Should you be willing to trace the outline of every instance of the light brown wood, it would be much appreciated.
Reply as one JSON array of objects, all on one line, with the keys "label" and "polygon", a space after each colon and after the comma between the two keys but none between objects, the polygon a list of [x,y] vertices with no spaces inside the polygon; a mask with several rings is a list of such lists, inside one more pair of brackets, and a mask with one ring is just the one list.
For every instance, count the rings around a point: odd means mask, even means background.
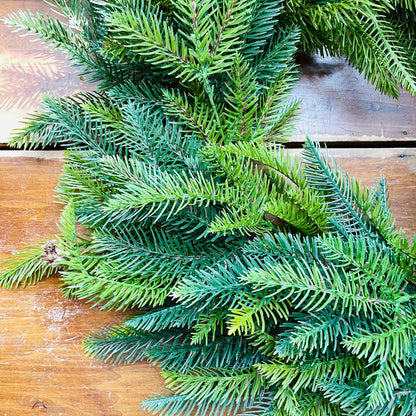
[{"label": "light brown wood", "polygon": [[[55,198],[54,191],[63,161],[51,159],[43,159],[32,157],[9,157],[14,153],[6,150],[0,158],[0,236],[1,260],[5,255],[15,253],[19,248],[32,242],[43,239],[58,232],[55,224],[59,215],[59,205],[53,203]],[[5,157],[4,153],[10,156]]]},{"label": "light brown wood", "polygon": [[145,362],[129,366],[111,366],[86,357],[81,344],[82,338],[93,330],[105,326],[119,323],[125,314],[92,310],[83,302],[64,299],[61,295],[57,278],[53,277],[25,289],[11,290],[0,289],[0,404],[1,414],[18,416],[44,414],[70,416],[112,416],[145,415],[139,404],[153,392],[161,391],[162,379],[157,368]]},{"label": "light brown wood", "polygon": [[[35,286],[14,290],[0,289],[0,415],[16,416],[50,414],[56,416],[129,416],[146,414],[140,407],[141,401],[152,393],[160,391],[163,383],[158,369],[146,362],[130,366],[114,367],[86,357],[81,344],[84,336],[94,330],[109,325],[119,323],[132,312],[111,312],[92,310],[86,302],[68,300],[62,297],[58,277],[51,277]],[[55,224],[59,216],[60,206],[54,203],[54,191],[62,164],[55,153],[51,159],[33,157],[13,157],[12,152],[0,152],[0,261],[24,246],[37,241],[42,241],[56,232]]]},{"label": "light brown wood", "polygon": [[[129,366],[111,366],[86,357],[81,346],[83,336],[100,327],[119,323],[132,312],[113,312],[91,310],[86,302],[67,300],[61,296],[58,277],[52,277],[28,288],[13,290],[0,289],[0,415],[16,416],[44,414],[70,416],[138,416],[146,414],[140,407],[141,401],[150,394],[161,390],[163,382],[158,369],[145,362]],[[38,158],[36,153],[19,153],[16,157],[10,152],[0,152],[0,259],[4,259],[25,245],[42,239],[56,232],[55,223],[59,215],[60,206],[54,203],[54,190],[62,164],[59,153],[52,153],[49,160],[47,152],[40,153]],[[416,232],[416,149],[396,149],[392,150],[376,149],[338,149],[333,151],[351,174],[361,178],[365,185],[370,186],[384,174],[389,181],[393,213],[397,214],[397,223],[404,228],[409,237]]]}]

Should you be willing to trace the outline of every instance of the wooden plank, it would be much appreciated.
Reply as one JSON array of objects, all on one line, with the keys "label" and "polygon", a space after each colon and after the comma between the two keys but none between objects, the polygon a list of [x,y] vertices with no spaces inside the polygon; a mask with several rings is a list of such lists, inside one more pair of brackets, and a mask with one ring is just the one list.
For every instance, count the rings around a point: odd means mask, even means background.
[{"label": "wooden plank", "polygon": [[[86,357],[81,346],[83,336],[100,327],[118,323],[133,312],[112,312],[93,310],[84,302],[64,299],[61,294],[57,277],[52,277],[35,286],[14,290],[0,289],[0,409],[7,415],[45,414],[71,416],[116,416],[145,415],[140,406],[141,401],[151,393],[159,391],[163,383],[158,369],[145,362],[130,366],[110,366]],[[54,191],[62,164],[58,152],[50,159],[45,158],[49,152],[43,152],[41,158],[36,158],[36,152],[19,154],[15,158],[10,150],[0,153],[0,259],[4,259],[26,244],[41,240],[45,237],[56,232],[55,223],[59,215],[59,206],[54,203]],[[392,206],[399,225],[403,227],[409,236],[416,232],[416,149],[411,149],[333,149],[350,173],[362,179],[365,185],[370,186],[384,174],[389,181]]]},{"label": "wooden plank", "polygon": [[[110,416],[145,415],[144,411],[140,409],[140,402],[154,392],[160,391],[163,382],[157,368],[145,362],[132,366],[121,366],[115,367],[87,358],[80,343],[85,335],[98,328],[119,323],[132,312],[109,312],[90,309],[86,302],[66,300],[62,297],[58,277],[52,277],[34,286],[16,290],[0,289],[0,414],[17,416],[29,414],[37,415],[44,414],[71,416]],[[56,232],[55,224],[59,216],[60,206],[54,203],[54,191],[62,164],[60,158],[45,159],[45,152],[42,158],[34,157],[36,152],[29,153],[27,157],[12,157],[13,151],[0,152],[0,261],[4,259],[27,244],[39,241]]]},{"label": "wooden plank", "polygon": [[376,141],[393,142],[398,141],[407,142],[409,146],[416,142],[416,96],[409,95],[405,90],[401,90],[398,101],[375,91],[373,86],[369,84],[359,72],[351,67],[343,58],[323,57],[315,55],[305,55],[300,59],[301,69],[300,81],[295,85],[293,97],[301,101],[301,109],[291,141],[304,141],[306,134],[315,137],[321,141],[369,142]]},{"label": "wooden plank", "polygon": [[83,302],[66,300],[61,296],[58,279],[54,277],[44,281],[35,286],[17,290],[0,290],[0,338],[1,342],[0,357],[0,408],[5,415],[36,415],[45,414],[69,416],[94,416],[101,415],[110,416],[145,415],[139,404],[153,392],[160,391],[163,382],[157,368],[145,362],[129,366],[111,366],[86,357],[81,344],[83,337],[95,329],[108,325],[118,324],[125,314],[92,310]]},{"label": "wooden plank", "polygon": [[[416,99],[403,90],[398,101],[376,92],[359,73],[347,64],[344,59],[313,56],[305,56],[301,61],[301,77],[294,90],[293,97],[301,101],[301,109],[291,141],[304,141],[306,135],[316,136],[320,140],[335,141],[371,142],[375,141],[394,142],[401,141],[416,144]],[[58,96],[68,95],[81,90],[91,90],[93,86],[80,80],[77,74],[76,68],[71,67],[59,51],[46,48],[43,43],[29,41],[35,37],[23,37],[4,25],[0,25],[0,100],[0,143],[6,143],[12,130],[18,127],[23,116],[39,107],[41,93],[53,93]],[[9,0],[0,2],[0,18],[18,9],[48,12],[49,6],[42,0]]]},{"label": "wooden plank", "polygon": [[0,156],[0,241],[1,255],[0,260],[7,254],[14,253],[21,247],[33,241],[41,240],[57,232],[55,224],[59,215],[60,206],[54,203],[54,189],[63,163],[58,159],[45,159],[30,157],[10,157],[14,152],[5,150]]},{"label": "wooden plank", "polygon": [[[60,51],[46,47],[45,43],[36,40],[36,36],[22,36],[25,32],[17,32],[4,24],[0,24],[0,123],[2,127],[0,131],[0,144],[7,143],[9,137],[14,130],[19,128],[22,120],[28,113],[32,113],[39,108],[42,94],[54,94],[58,96],[70,95],[76,92],[89,90],[93,87],[80,79],[76,68],[71,67],[67,59]],[[42,0],[1,0],[0,5],[0,18],[4,18],[11,13],[20,10],[30,10],[36,12],[50,13],[50,7]]]}]

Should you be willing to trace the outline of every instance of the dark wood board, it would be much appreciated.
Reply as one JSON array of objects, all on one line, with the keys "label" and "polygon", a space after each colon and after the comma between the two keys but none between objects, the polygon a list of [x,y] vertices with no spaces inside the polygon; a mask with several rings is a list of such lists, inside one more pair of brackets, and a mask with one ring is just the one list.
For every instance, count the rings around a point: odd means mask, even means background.
[{"label": "dark wood board", "polygon": [[382,94],[374,89],[357,70],[353,69],[343,58],[323,57],[313,55],[305,57],[300,63],[301,74],[300,81],[295,85],[293,96],[301,102],[299,114],[293,134],[292,141],[303,141],[306,135],[316,137],[319,141],[371,142],[383,142],[387,144],[399,141],[403,142],[404,146],[414,144],[416,140],[416,98],[402,89],[398,100]]},{"label": "dark wood board", "polygon": [[[306,56],[300,62],[300,80],[295,87],[292,96],[301,101],[301,108],[291,141],[304,141],[306,135],[310,135],[326,141],[372,142],[381,140],[387,142],[400,141],[416,143],[416,99],[403,90],[398,101],[374,91],[373,86],[368,84],[361,74],[346,63],[344,59],[314,56]],[[22,32],[15,33],[13,29],[0,23],[0,126],[0,143],[5,143],[13,130],[17,128],[23,116],[39,108],[41,94],[69,95],[75,92],[93,89],[93,85],[79,79],[76,68],[70,66],[61,52],[50,48],[46,48],[44,43],[32,41],[36,38],[32,36],[21,37]],[[1,0],[0,5],[0,18],[14,11],[21,10],[41,11],[56,16],[42,0]]]},{"label": "dark wood board", "polygon": [[[89,90],[92,86],[79,78],[77,69],[71,66],[64,54],[40,41],[33,35],[28,36],[25,32],[16,32],[15,28],[10,28],[0,21],[0,143],[6,143],[12,132],[20,127],[22,119],[39,108],[42,94],[60,96],[69,95],[77,92]],[[4,18],[10,14],[19,10],[48,13],[56,17],[57,15],[50,12],[50,7],[42,0],[0,0],[0,18]]]}]

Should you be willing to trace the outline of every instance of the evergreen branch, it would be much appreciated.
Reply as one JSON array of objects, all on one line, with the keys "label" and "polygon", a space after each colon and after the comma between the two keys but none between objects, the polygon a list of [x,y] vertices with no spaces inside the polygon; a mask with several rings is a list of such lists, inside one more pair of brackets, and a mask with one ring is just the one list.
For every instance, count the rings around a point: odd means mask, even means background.
[{"label": "evergreen branch", "polygon": [[218,7],[218,12],[214,18],[215,20],[213,41],[209,51],[210,65],[207,72],[210,75],[228,70],[232,64],[235,56],[241,49],[243,41],[240,37],[240,33],[245,32],[247,28],[250,14],[250,8],[252,1],[225,0]]},{"label": "evergreen branch", "polygon": [[247,141],[251,137],[254,125],[255,117],[253,117],[257,109],[259,98],[258,94],[260,86],[255,79],[255,72],[251,69],[249,64],[243,60],[242,55],[237,54],[234,60],[229,84],[225,93],[225,100],[227,104],[225,111],[227,126],[227,143],[239,141]]},{"label": "evergreen branch", "polygon": [[168,115],[176,118],[178,123],[184,124],[189,131],[202,139],[206,141],[213,141],[217,134],[216,130],[216,126],[211,116],[212,107],[207,104],[207,97],[201,96],[195,96],[193,102],[189,101],[187,95],[175,90],[163,90],[163,104]]},{"label": "evergreen branch", "polygon": [[[287,182],[303,189],[307,187],[307,179],[304,172],[301,167],[301,162],[297,156],[291,156],[286,149],[282,148],[280,144],[273,143],[266,145],[262,143],[249,142],[239,142],[223,145],[211,144],[204,147],[202,151],[211,166],[218,169],[218,173],[222,175],[236,171],[232,178],[236,180],[238,176],[244,174],[248,177],[247,167],[248,163],[244,159],[250,159],[252,164],[261,172],[265,171],[273,182],[279,192],[285,192]],[[240,169],[230,169],[226,165],[234,165],[239,162]],[[252,178],[251,181],[260,181],[256,178]]]},{"label": "evergreen branch", "polygon": [[[144,406],[163,415],[206,416],[238,415],[301,416],[409,416],[414,411],[416,343],[414,329],[416,244],[411,247],[401,231],[396,231],[384,180],[368,192],[321,153],[318,145],[307,141],[303,166],[277,144],[286,139],[297,104],[289,100],[289,91],[296,80],[293,57],[299,47],[343,55],[382,91],[397,95],[399,81],[410,90],[415,87],[414,8],[407,0],[284,0],[107,0],[49,0],[64,15],[62,21],[29,14],[14,17],[15,23],[65,48],[72,61],[98,83],[98,93],[46,99],[41,113],[34,115],[12,143],[28,148],[61,144],[69,150],[58,190],[66,207],[60,219],[59,249],[65,252],[57,262],[61,268],[65,294],[80,297],[101,308],[143,307],[139,316],[87,338],[85,346],[92,356],[114,363],[132,363],[145,358],[165,369],[172,396],[154,396]],[[16,268],[0,274],[6,285],[33,283],[43,273],[42,254],[36,251]]]},{"label": "evergreen branch", "polygon": [[232,207],[228,209],[228,212],[221,212],[210,225],[209,232],[225,235],[231,235],[235,234],[244,236],[257,235],[261,235],[268,232],[271,232],[274,228],[271,222],[266,219],[264,211],[257,204],[250,207],[249,211],[247,210],[243,211],[240,209]]},{"label": "evergreen branch", "polygon": [[258,121],[254,135],[254,140],[267,142],[269,143],[282,142],[286,141],[288,134],[292,132],[293,122],[295,118],[296,112],[299,106],[299,102],[289,99],[289,93],[293,87],[295,76],[291,74],[291,67],[289,69],[281,72],[269,85],[261,99],[258,114]]},{"label": "evergreen branch", "polygon": [[283,220],[306,235],[316,235],[317,233],[325,231],[328,226],[328,220],[330,217],[327,211],[327,206],[318,199],[315,192],[306,188],[301,192],[292,188],[288,188],[285,194],[280,194],[276,200],[266,203],[263,209],[270,214]]},{"label": "evergreen branch", "polygon": [[363,27],[367,30],[369,35],[377,40],[380,51],[384,58],[386,69],[393,78],[397,79],[399,83],[413,95],[416,94],[416,73],[407,61],[405,50],[401,46],[397,44],[395,33],[390,27],[387,21],[384,21],[383,16],[378,15],[377,17],[370,13],[368,13],[368,21],[363,23]]},{"label": "evergreen branch", "polygon": [[366,316],[372,316],[379,312],[391,313],[411,299],[408,295],[403,295],[398,291],[391,289],[387,291],[381,290],[377,294],[379,286],[375,283],[371,286],[359,275],[345,271],[340,274],[337,268],[331,264],[325,265],[320,262],[315,262],[311,265],[303,259],[294,259],[291,265],[285,258],[280,264],[276,264],[267,262],[259,267],[253,269],[243,277],[243,281],[252,285],[255,291],[269,290],[269,296],[279,296],[280,300],[290,299],[293,306],[310,312],[324,310],[327,306],[335,310],[339,307],[341,314],[345,312],[350,316],[361,311]]},{"label": "evergreen branch", "polygon": [[244,45],[242,51],[245,58],[249,61],[253,60],[264,51],[266,47],[273,37],[274,33],[274,28],[281,12],[283,8],[282,4],[282,0],[258,0],[254,2],[245,37]]},{"label": "evergreen branch", "polygon": [[175,281],[186,277],[205,264],[210,264],[222,258],[221,249],[214,246],[201,245],[197,243],[193,244],[183,239],[179,235],[152,228],[145,231],[139,229],[135,230],[118,230],[115,235],[104,232],[94,233],[92,245],[97,257],[102,258],[108,272],[103,272],[108,276],[112,269],[115,275],[127,275],[131,278],[146,276],[154,280],[159,279],[163,281]]},{"label": "evergreen branch", "polygon": [[95,168],[95,164],[101,160],[94,155],[83,155],[72,153],[66,153],[65,161],[62,172],[62,178],[58,184],[57,190],[63,201],[73,201],[78,209],[83,205],[88,204],[90,207],[99,205],[111,195],[112,189],[112,185],[101,180],[100,171]]},{"label": "evergreen branch", "polygon": [[200,141],[196,136],[184,136],[182,129],[173,125],[166,126],[166,121],[165,117],[154,115],[154,109],[143,109],[143,105],[138,102],[134,102],[123,106],[123,111],[124,117],[120,124],[121,129],[126,137],[135,137],[134,145],[135,155],[139,159],[148,161],[165,169],[173,169],[184,168],[196,171],[202,168],[201,163],[198,157],[198,153],[201,146]]},{"label": "evergreen branch", "polygon": [[0,270],[0,286],[7,288],[15,288],[19,286],[24,287],[28,285],[32,285],[49,276],[58,272],[59,266],[52,265],[45,259],[43,247],[39,243],[39,246],[29,246],[1,263],[2,270]]},{"label": "evergreen branch", "polygon": [[195,320],[196,321],[201,312],[198,306],[187,307],[181,304],[175,304],[175,305],[158,309],[156,308],[152,311],[137,316],[126,321],[125,325],[136,330],[159,332],[171,328],[190,328]]},{"label": "evergreen branch", "polygon": [[278,354],[280,358],[300,359],[313,354],[322,354],[339,353],[342,341],[360,329],[362,325],[366,325],[368,320],[362,319],[352,316],[334,314],[332,311],[324,310],[317,314],[311,313],[294,313],[290,316],[296,320],[285,322],[281,327],[287,329],[281,335],[276,343],[274,352]]},{"label": "evergreen branch", "polygon": [[173,294],[174,298],[185,305],[190,306],[198,304],[201,310],[208,308],[220,308],[225,304],[230,308],[238,304],[239,296],[249,291],[239,280],[239,276],[247,271],[249,264],[245,264],[245,257],[237,258],[225,261],[223,264],[218,264],[214,267],[210,267],[197,271],[194,275],[182,280],[175,288]]},{"label": "evergreen branch", "polygon": [[170,292],[171,288],[171,281],[167,279],[161,279],[155,282],[150,281],[146,282],[144,278],[126,278],[123,280],[115,280],[112,276],[108,277],[105,272],[98,270],[94,273],[89,273],[83,270],[77,270],[75,266],[70,267],[68,271],[63,271],[61,279],[65,286],[64,293],[77,297],[79,299],[84,299],[89,303],[93,303],[92,307],[97,307],[108,310],[125,310],[132,307],[157,306],[163,304]]},{"label": "evergreen branch", "polygon": [[325,396],[333,403],[337,403],[348,412],[358,416],[365,416],[372,413],[378,416],[377,409],[371,409],[368,405],[368,401],[366,400],[367,392],[367,383],[350,381],[347,382],[342,380],[325,380],[320,383],[320,387],[324,392]]},{"label": "evergreen branch", "polygon": [[320,253],[316,242],[316,238],[301,236],[297,234],[281,233],[283,232],[275,234],[266,234],[261,237],[258,237],[251,240],[244,245],[242,250],[245,255],[254,258],[264,259],[267,258],[277,262],[284,258],[301,258],[312,264],[315,261],[324,260]]},{"label": "evergreen branch", "polygon": [[[254,366],[266,379],[269,385],[275,385],[279,386],[279,391],[283,392],[287,389],[291,389],[295,393],[302,389],[307,389],[315,392],[320,382],[324,380],[341,380],[348,376],[354,377],[359,375],[364,368],[364,364],[355,357],[351,356],[325,360],[320,361],[316,360],[301,364],[296,363],[292,364],[288,364],[280,361],[276,361],[269,363],[261,363]],[[279,393],[274,397],[277,398]]]},{"label": "evergreen branch", "polygon": [[[46,41],[51,41],[55,46],[63,49],[71,58],[74,64],[80,67],[80,75],[85,76],[87,80],[94,82],[98,81],[100,87],[105,88],[112,86],[116,83],[131,77],[133,71],[129,68],[112,62],[101,55],[98,51],[97,45],[102,39],[105,32],[100,29],[95,30],[93,24],[81,23],[79,18],[74,16],[78,12],[72,12],[70,7],[63,2],[59,2],[59,6],[67,15],[68,21],[62,21],[58,19],[54,19],[49,16],[38,13],[36,15],[30,12],[23,12],[13,13],[7,18],[2,20],[7,24],[16,27],[20,30],[24,30],[31,34],[36,35]],[[89,17],[95,22],[100,22],[97,27],[102,26],[99,14],[95,13],[95,17],[90,13]],[[74,6],[79,8],[79,3]],[[91,6],[87,8],[91,11]],[[85,13],[82,18],[85,19]]]},{"label": "evergreen branch", "polygon": [[82,50],[88,50],[89,46],[82,33],[73,30],[66,24],[57,19],[54,19],[47,15],[43,15],[40,13],[35,14],[29,11],[27,12],[20,11],[10,14],[7,19],[3,19],[4,23],[18,28],[18,30],[24,30],[29,33],[38,35],[46,41],[52,40],[56,46],[66,49],[70,52],[77,49]]},{"label": "evergreen branch", "polygon": [[89,356],[114,364],[131,364],[147,358],[147,350],[157,349],[164,345],[164,343],[179,342],[185,333],[178,331],[167,331],[151,333],[135,330],[133,328],[125,326],[106,327],[100,331],[87,336],[83,342],[83,346]]},{"label": "evergreen branch", "polygon": [[164,343],[163,346],[147,349],[146,353],[146,357],[153,362],[161,366],[164,370],[184,374],[188,374],[200,368],[204,368],[211,369],[220,368],[232,371],[249,367],[261,361],[261,353],[252,347],[247,340],[237,337],[224,337],[220,336],[213,341],[199,345],[189,344],[187,341]]},{"label": "evergreen branch", "polygon": [[271,298],[253,299],[247,296],[247,300],[243,299],[240,303],[238,308],[230,309],[230,312],[227,326],[229,335],[237,334],[240,335],[246,335],[255,333],[259,329],[264,332],[266,330],[266,326],[272,322],[276,325],[282,320],[287,320],[289,313],[289,305],[284,302]]},{"label": "evergreen branch", "polygon": [[114,219],[118,221],[125,216],[128,211],[134,210],[132,215],[137,215],[146,210],[141,218],[156,215],[156,221],[166,213],[166,218],[170,218],[186,208],[192,206],[203,207],[211,204],[220,205],[227,204],[244,208],[249,205],[249,199],[244,190],[234,188],[228,182],[216,183],[213,178],[207,177],[202,173],[198,172],[194,175],[190,174],[186,176],[180,173],[159,172],[155,169],[146,169],[143,165],[143,174],[140,182],[132,183],[118,194],[109,199],[106,205],[106,211],[114,213]]},{"label": "evergreen branch", "polygon": [[237,413],[237,409],[232,408],[226,409],[220,404],[213,403],[208,399],[198,401],[192,396],[177,394],[166,395],[160,394],[155,394],[146,399],[142,404],[145,410],[160,414],[160,416],[166,416],[170,415],[181,416],[188,416],[192,415],[197,416],[203,416],[209,412],[209,416],[222,416],[225,414],[228,416],[233,415]]},{"label": "evergreen branch", "polygon": [[[88,130],[92,133],[95,127],[89,119],[83,107],[86,103],[95,101],[102,96],[89,93],[81,93],[70,97],[63,98],[45,97],[41,105],[41,111],[30,116],[27,120],[23,129],[15,134],[12,138],[10,146],[15,147],[22,147],[26,150],[32,150],[40,147],[46,147],[50,145],[63,144],[69,145],[84,144],[88,143],[92,147],[94,142],[91,138],[86,138]],[[78,125],[82,127],[77,131]]]},{"label": "evergreen branch", "polygon": [[390,253],[385,254],[375,242],[366,239],[356,240],[352,236],[344,239],[340,236],[326,235],[317,237],[317,242],[327,260],[334,261],[338,261],[339,266],[349,269],[364,276],[367,275],[368,282],[373,282],[397,290],[401,290],[405,287],[406,275],[403,269],[392,261]]},{"label": "evergreen branch", "polygon": [[373,187],[372,191],[374,195],[374,202],[373,207],[370,206],[367,211],[369,216],[375,227],[389,245],[389,246],[405,255],[409,255],[409,243],[402,230],[396,230],[395,223],[395,219],[394,219],[390,209],[389,199],[387,185],[385,178],[383,178]]},{"label": "evergreen branch", "polygon": [[260,414],[270,414],[276,416],[282,416],[284,415],[276,412],[277,409],[274,408],[274,402],[272,393],[265,393],[261,399],[254,401],[250,408],[244,411],[238,413],[238,416],[256,416]]},{"label": "evergreen branch", "polygon": [[405,361],[407,357],[414,347],[413,342],[415,330],[415,324],[416,318],[400,316],[402,317],[397,317],[394,321],[390,319],[375,326],[376,332],[363,329],[359,330],[348,339],[344,340],[344,343],[349,350],[360,358],[365,358],[371,363],[377,360],[384,361],[392,360],[396,362],[401,361]]},{"label": "evergreen branch", "polygon": [[194,398],[196,402],[203,402],[206,397],[210,397],[213,404],[219,404],[223,406],[232,406],[235,408],[242,406],[247,409],[255,398],[261,397],[264,392],[264,388],[260,374],[254,369],[233,370],[207,369],[204,368],[193,371],[187,374],[176,373],[164,371],[162,373],[166,380],[168,388],[174,387],[179,394]]},{"label": "evergreen branch", "polygon": [[257,79],[262,81],[263,84],[268,85],[273,85],[278,80],[285,76],[287,83],[280,86],[285,89],[291,89],[296,78],[290,79],[287,75],[293,73],[293,68],[292,63],[294,56],[298,49],[297,47],[299,42],[300,34],[299,29],[292,27],[288,29],[279,29],[275,32],[273,41],[263,54],[258,54],[254,61],[254,69]]},{"label": "evergreen branch", "polygon": [[210,337],[213,342],[219,334],[220,336],[224,334],[224,323],[226,315],[226,311],[219,309],[214,309],[206,313],[201,313],[198,318],[198,321],[195,323],[191,341],[192,344],[208,344]]},{"label": "evergreen branch", "polygon": [[138,9],[134,14],[128,10],[113,13],[108,19],[108,29],[114,39],[118,44],[106,44],[106,55],[111,54],[121,60],[128,51],[136,55],[138,54],[144,62],[150,63],[163,71],[169,75],[173,75],[183,82],[190,82],[198,78],[199,72],[188,49],[183,41],[178,36],[173,29],[159,11],[148,6],[144,11],[143,8]]},{"label": "evergreen branch", "polygon": [[308,179],[308,185],[318,193],[327,202],[329,212],[334,215],[329,219],[333,226],[333,231],[346,235],[350,234],[373,239],[379,237],[368,220],[365,216],[361,209],[367,202],[364,194],[359,185],[354,179],[350,179],[347,174],[344,176],[342,171],[334,161],[331,167],[328,156],[322,154],[317,143],[313,143],[308,139],[304,152],[304,163],[307,165],[305,169]]}]

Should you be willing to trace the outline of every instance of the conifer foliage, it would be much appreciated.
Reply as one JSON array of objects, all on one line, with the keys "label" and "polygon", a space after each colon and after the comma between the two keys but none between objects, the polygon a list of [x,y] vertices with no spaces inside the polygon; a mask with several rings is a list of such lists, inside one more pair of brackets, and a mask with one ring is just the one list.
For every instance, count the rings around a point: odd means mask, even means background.
[{"label": "conifer foliage", "polygon": [[370,190],[363,189],[315,141],[307,140],[301,159],[289,154],[281,144],[287,139],[296,105],[287,95],[296,79],[293,57],[302,34],[284,12],[290,2],[266,0],[143,1],[139,0],[53,0],[53,4],[69,19],[68,23],[45,16],[19,13],[10,18],[9,23],[33,32],[65,49],[74,63],[99,86],[96,92],[61,98],[46,98],[41,111],[33,115],[12,141],[12,145],[30,149],[58,144],[68,150],[58,192],[65,206],[60,220],[58,241],[48,243],[47,263],[40,247],[9,261],[0,278],[3,287],[32,283],[54,271],[60,273],[66,295],[86,300],[94,306],[106,309],[136,308],[137,315],[120,326],[103,329],[90,335],[84,342],[88,354],[113,363],[133,363],[144,358],[160,365],[169,391],[149,398],[144,405],[148,410],[165,415],[247,415],[304,416],[308,415],[409,416],[414,414],[416,395],[416,336],[415,269],[416,250],[395,226],[389,207],[387,185],[383,179]]}]

